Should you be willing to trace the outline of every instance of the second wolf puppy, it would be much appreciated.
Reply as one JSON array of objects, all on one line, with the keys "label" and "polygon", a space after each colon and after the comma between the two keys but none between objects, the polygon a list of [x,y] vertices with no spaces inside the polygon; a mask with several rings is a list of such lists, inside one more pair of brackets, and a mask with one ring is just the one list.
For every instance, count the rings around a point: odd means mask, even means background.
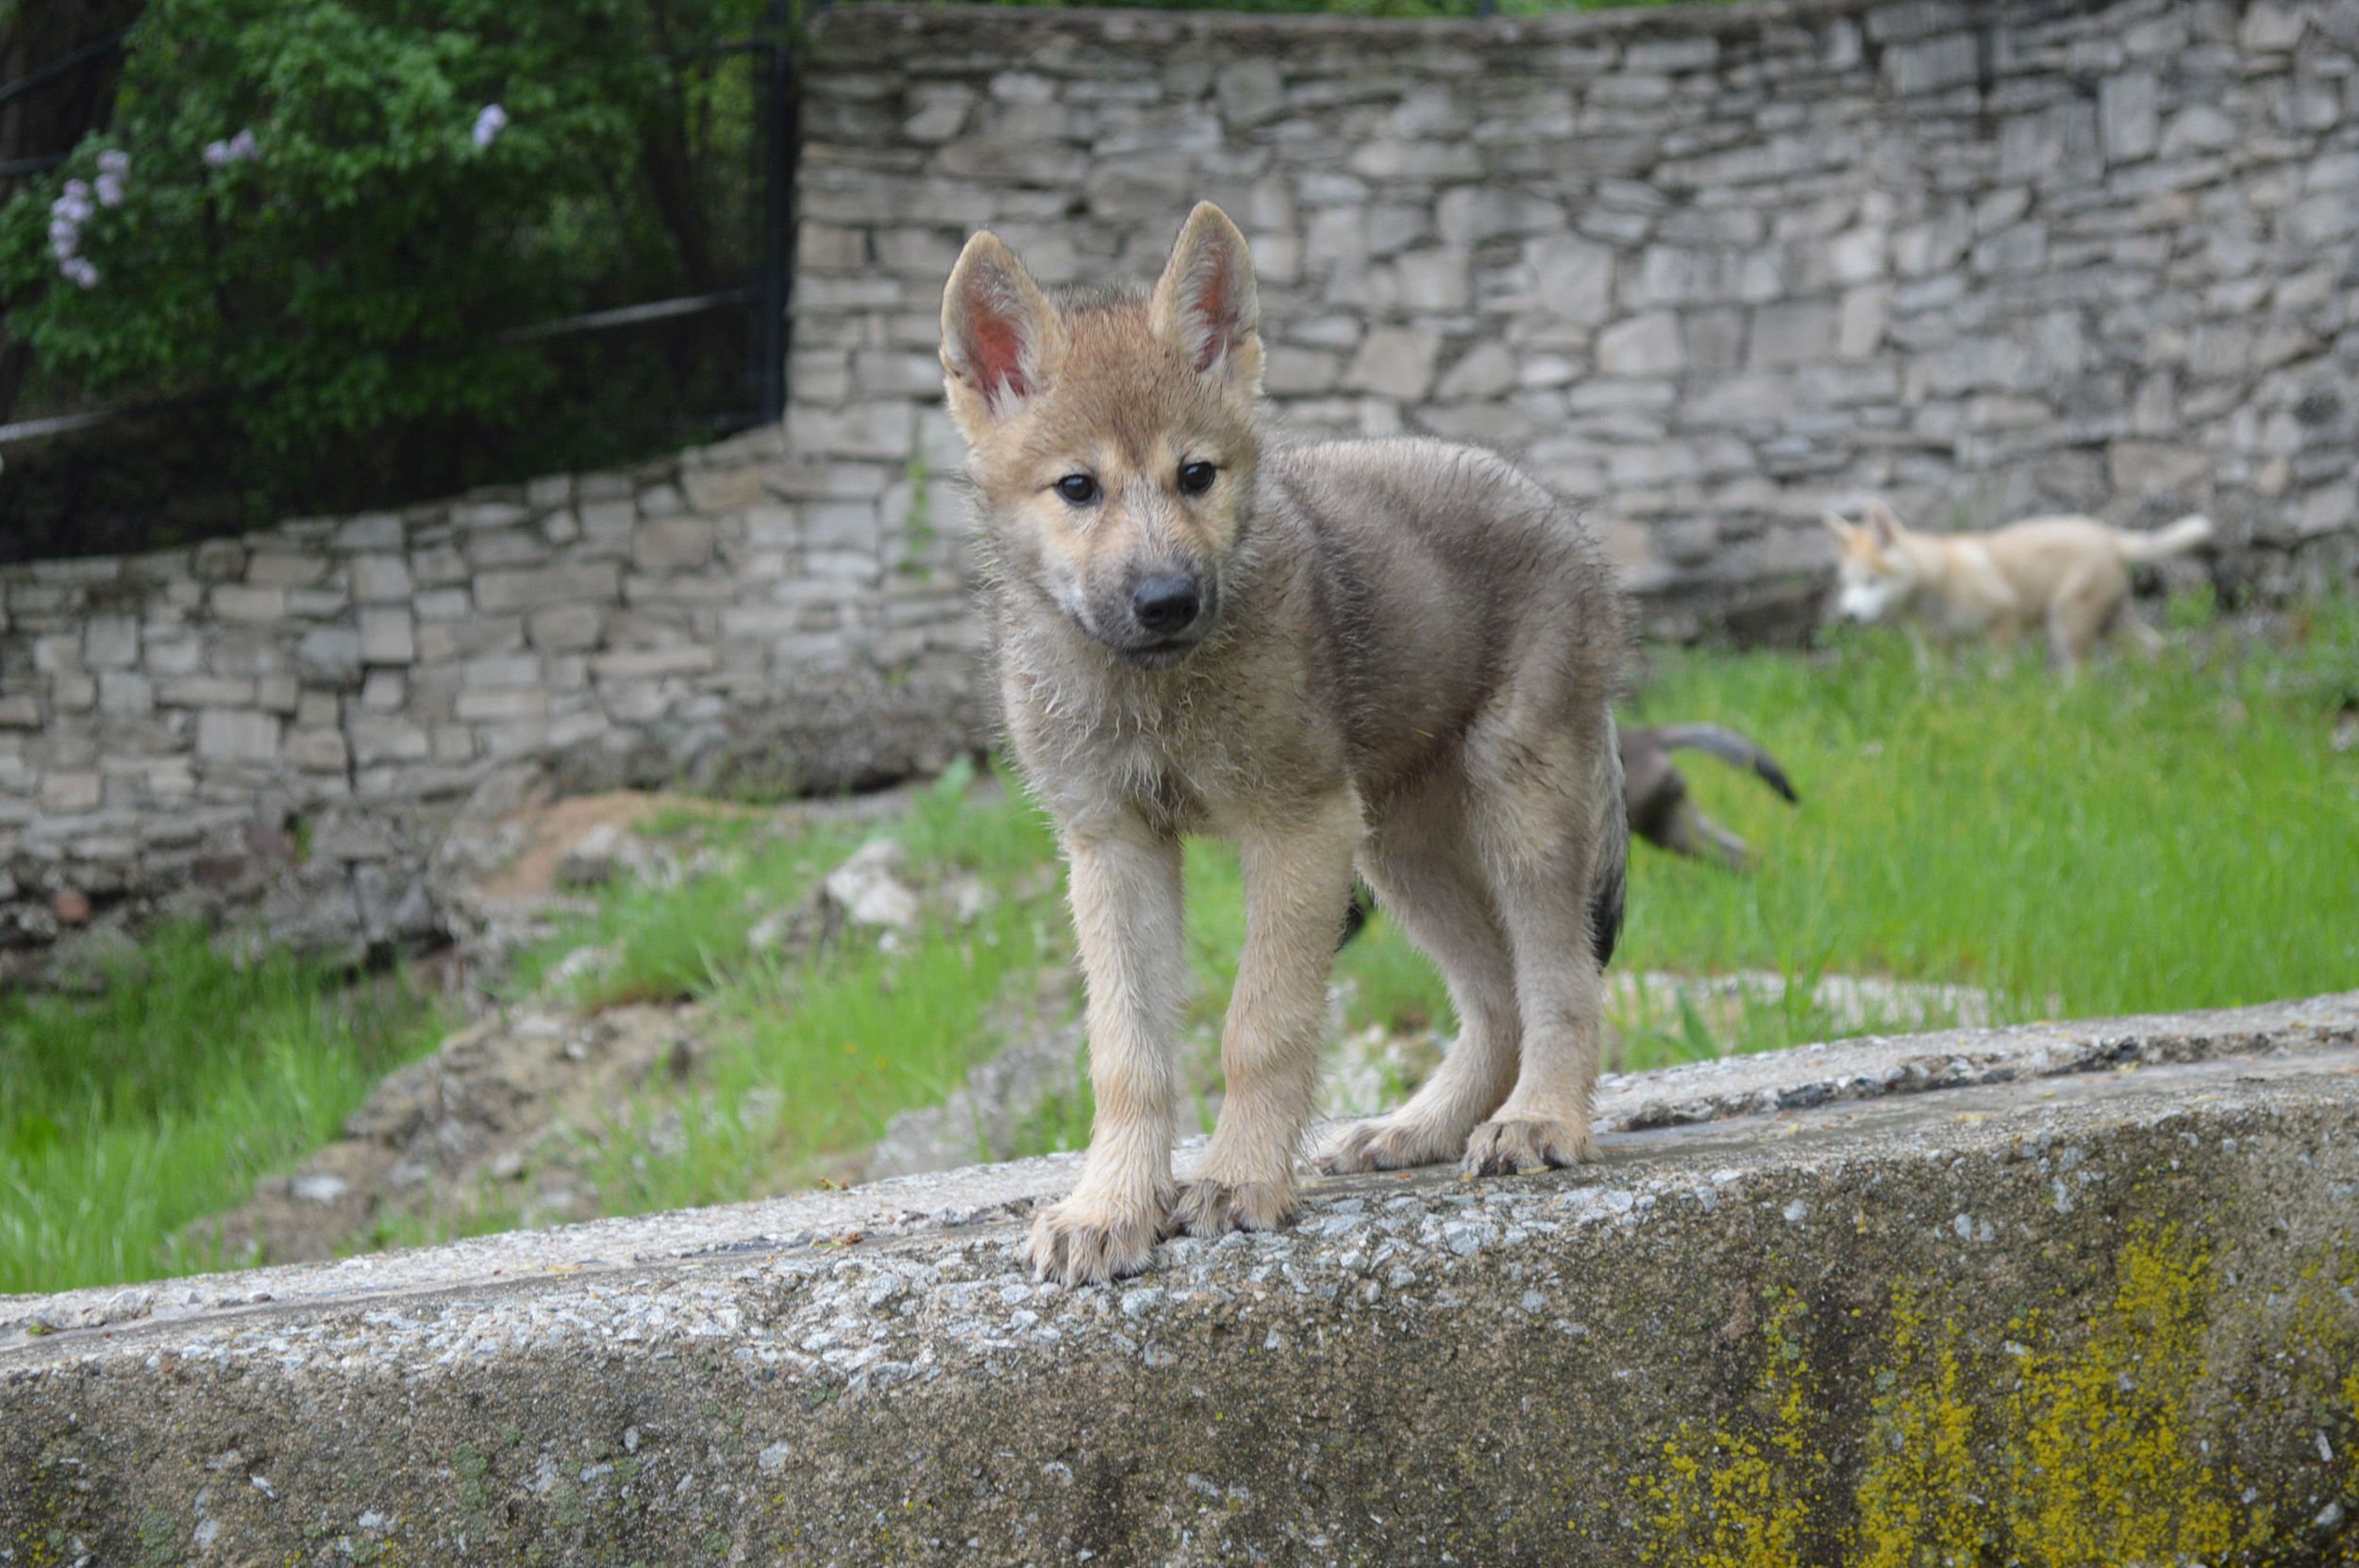
[{"label": "second wolf puppy", "polygon": [[1619,737],[1631,832],[1659,846],[1696,859],[1716,858],[1732,872],[1747,873],[1754,862],[1748,844],[1715,822],[1696,805],[1671,753],[1680,749],[1698,749],[1752,772],[1789,804],[1799,804],[1799,797],[1782,769],[1765,750],[1743,735],[1715,724],[1691,724],[1622,730]]},{"label": "second wolf puppy", "polygon": [[1882,503],[1869,502],[1858,525],[1832,512],[1823,519],[1841,540],[1839,613],[1865,624],[1912,609],[1947,635],[1994,631],[2011,637],[2044,627],[2052,659],[2068,676],[2083,659],[2098,637],[2113,629],[2126,629],[2152,653],[2162,640],[2128,609],[2129,565],[2151,562],[2194,547],[2213,537],[2212,525],[2200,516],[2188,516],[2155,533],[2128,532],[2081,516],[2033,518],[1989,533],[1925,534],[1909,531]]},{"label": "second wolf puppy", "polygon": [[[1477,1174],[1568,1164],[1590,1153],[1589,1108],[1601,1045],[1601,969],[1620,926],[1626,828],[1611,702],[1628,639],[1624,609],[1593,537],[1555,498],[1487,453],[1418,440],[1272,446],[1257,409],[1263,360],[1255,281],[1244,237],[1216,207],[1195,209],[1152,293],[1117,290],[1048,300],[999,240],[980,232],[965,247],[945,292],[943,357],[950,411],[966,438],[988,557],[987,608],[1009,742],[1031,787],[1055,818],[1067,859],[1086,999],[1096,1125],[1076,1191],[1036,1217],[1029,1255],[1039,1273],[1072,1283],[1140,1270],[1163,1234],[1276,1226],[1297,1208],[1295,1159],[1313,1105],[1328,978],[1357,868],[1445,973],[1464,1027],[1440,1069],[1402,1110],[1351,1127],[1322,1159],[1330,1170],[1390,1168],[1461,1158]],[[1182,1189],[1174,1179],[1174,1041],[1189,982],[1181,918],[1181,835],[1228,835],[1240,844],[1247,928],[1222,1043],[1227,1098],[1198,1175]]]}]

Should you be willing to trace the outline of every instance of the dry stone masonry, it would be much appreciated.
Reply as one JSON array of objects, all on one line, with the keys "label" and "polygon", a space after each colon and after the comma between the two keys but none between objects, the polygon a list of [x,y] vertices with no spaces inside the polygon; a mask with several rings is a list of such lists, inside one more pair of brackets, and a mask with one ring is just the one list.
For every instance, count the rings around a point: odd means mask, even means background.
[{"label": "dry stone masonry", "polygon": [[563,476],[407,513],[291,523],[267,533],[137,559],[75,560],[0,569],[0,964],[25,960],[57,938],[62,890],[95,895],[101,910],[192,892],[262,895],[272,927],[310,946],[394,943],[429,933],[440,917],[429,861],[444,827],[469,806],[495,811],[536,784],[585,788],[685,780],[704,787],[831,791],[939,767],[983,738],[973,698],[973,629],[952,537],[909,531],[906,469],[794,461],[772,427],[628,475]]},{"label": "dry stone masonry", "polygon": [[2359,333],[2349,318],[2359,213],[2359,0],[1770,1],[1476,23],[857,5],[825,12],[808,55],[790,409],[784,424],[629,474],[562,476],[408,512],[302,523],[185,552],[0,568],[0,970],[83,916],[195,888],[269,893],[278,928],[316,942],[400,941],[438,920],[430,850],[455,814],[495,811],[534,781],[837,789],[937,763],[991,730],[966,605],[960,442],[939,406],[938,290],[964,236],[990,224],[1051,284],[1151,275],[1190,202],[1217,199],[1247,228],[1261,271],[1271,394],[1300,432],[1424,431],[1498,446],[1585,509],[1606,533],[1658,636],[1794,637],[1819,614],[1832,552],[1816,514],[1877,492],[1919,525],[1987,525],[2049,508],[2148,525],[2199,509],[2221,524],[2219,553],[2168,570],[2274,600],[2359,575]]},{"label": "dry stone masonry", "polygon": [[2359,559],[2351,442],[2359,414],[2348,303],[2359,200],[2359,4],[2140,0],[1978,4],[1839,0],[1425,25],[1325,18],[845,7],[825,14],[808,88],[790,440],[799,451],[944,467],[958,452],[932,404],[939,284],[967,230],[992,225],[1048,283],[1152,275],[1190,203],[1216,199],[1246,228],[1261,274],[1270,392],[1303,433],[1422,432],[1492,444],[1518,458],[1609,531],[1659,635],[1791,635],[1815,619],[1830,554],[1818,512],[1879,492],[1919,526],[1987,525],[2052,508],[2143,525],[2201,509],[2224,524],[2226,580],[2272,596],[2351,577]]}]

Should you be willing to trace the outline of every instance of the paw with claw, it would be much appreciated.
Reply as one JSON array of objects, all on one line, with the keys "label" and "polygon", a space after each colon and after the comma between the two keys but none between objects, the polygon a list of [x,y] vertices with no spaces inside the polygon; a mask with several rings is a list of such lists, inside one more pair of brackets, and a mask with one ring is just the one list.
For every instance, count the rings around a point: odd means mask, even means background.
[{"label": "paw with claw", "polygon": [[1463,1163],[1464,1174],[1474,1176],[1512,1175],[1571,1166],[1597,1158],[1595,1142],[1583,1123],[1556,1119],[1519,1117],[1496,1119],[1479,1126],[1466,1141]]},{"label": "paw with claw", "polygon": [[1357,1122],[1344,1128],[1331,1143],[1313,1159],[1313,1166],[1324,1174],[1338,1175],[1407,1169],[1454,1159],[1464,1145],[1463,1138],[1447,1136],[1447,1130],[1395,1115]]},{"label": "paw with claw", "polygon": [[1208,1178],[1190,1182],[1182,1188],[1170,1223],[1173,1232],[1214,1239],[1234,1230],[1272,1230],[1283,1225],[1297,1210],[1296,1195],[1290,1184],[1253,1181],[1231,1183]]},{"label": "paw with claw", "polygon": [[1036,1215],[1024,1257],[1037,1277],[1068,1286],[1101,1283],[1144,1271],[1166,1227],[1165,1217],[1172,1208],[1169,1194],[1153,1195],[1129,1203],[1111,1202],[1096,1195],[1078,1192]]}]

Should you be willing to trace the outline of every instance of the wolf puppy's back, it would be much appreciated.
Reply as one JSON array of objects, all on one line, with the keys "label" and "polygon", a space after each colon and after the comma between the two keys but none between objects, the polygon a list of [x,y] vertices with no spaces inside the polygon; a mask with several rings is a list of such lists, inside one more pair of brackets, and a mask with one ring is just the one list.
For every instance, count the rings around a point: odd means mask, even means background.
[{"label": "wolf puppy's back", "polygon": [[[1611,711],[1628,621],[1595,542],[1565,507],[1491,455],[1425,441],[1271,446],[1262,426],[1257,294],[1243,235],[1207,204],[1194,212],[1152,293],[1104,291],[1051,304],[995,237],[973,238],[945,290],[943,356],[950,411],[972,446],[995,658],[1011,746],[1063,842],[1086,992],[1096,1126],[1076,1191],[1036,1217],[1029,1254],[1041,1273],[1072,1282],[1143,1268],[1160,1236],[1280,1225],[1296,1208],[1295,1160],[1313,1101],[1329,971],[1357,869],[1448,977],[1464,1028],[1441,1069],[1398,1113],[1353,1127],[1320,1158],[1328,1169],[1361,1170],[1461,1158],[1475,1174],[1564,1164],[1586,1157],[1601,1023],[1599,969],[1619,922],[1626,827]],[[1228,1096],[1199,1170],[1184,1186],[1174,1178],[1172,1046],[1189,988],[1180,904],[1180,839],[1192,831],[1235,838],[1244,874],[1247,930],[1222,1044]]]}]

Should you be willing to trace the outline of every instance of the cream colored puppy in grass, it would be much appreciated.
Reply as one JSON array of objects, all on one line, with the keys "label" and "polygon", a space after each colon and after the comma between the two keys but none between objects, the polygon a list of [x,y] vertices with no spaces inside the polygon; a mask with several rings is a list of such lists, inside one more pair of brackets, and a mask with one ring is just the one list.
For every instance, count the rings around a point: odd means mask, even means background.
[{"label": "cream colored puppy in grass", "polygon": [[[1490,453],[1422,440],[1279,443],[1263,425],[1256,285],[1244,236],[1206,203],[1193,211],[1156,286],[1046,296],[996,237],[972,238],[945,291],[943,357],[949,410],[967,440],[987,574],[986,608],[1009,744],[1063,844],[1085,991],[1096,1126],[1077,1189],[1036,1217],[1029,1256],[1039,1274],[1075,1284],[1139,1271],[1163,1235],[1275,1227],[1297,1209],[1297,1158],[1313,1108],[1329,977],[1358,872],[1446,974],[1464,1028],[1440,1068],[1400,1111],[1350,1126],[1320,1158],[1329,1171],[1366,1171],[1461,1159],[1472,1175],[1544,1168],[1586,1159],[1602,1028],[1601,970],[1620,925],[1627,829],[1612,702],[1629,639],[1627,613],[1598,542],[1569,509]],[[1247,926],[1221,1045],[1227,1097],[1199,1170],[1184,1186],[1175,1178],[1175,1041],[1190,983],[1182,924],[1182,837],[1229,836],[1239,845]]]},{"label": "cream colored puppy in grass", "polygon": [[2213,538],[2210,521],[2192,514],[2150,534],[2118,529],[2083,516],[2037,517],[1987,533],[1924,534],[1907,530],[1886,506],[1871,500],[1856,525],[1830,511],[1823,520],[1841,539],[1839,614],[1861,623],[1873,623],[1899,613],[1914,614],[1946,638],[1994,634],[2011,642],[2035,628],[2044,633],[2052,661],[2069,675],[2083,661],[2097,638],[2116,629],[2129,632],[2150,656],[2163,641],[2129,609],[2130,567],[2177,555]]}]

